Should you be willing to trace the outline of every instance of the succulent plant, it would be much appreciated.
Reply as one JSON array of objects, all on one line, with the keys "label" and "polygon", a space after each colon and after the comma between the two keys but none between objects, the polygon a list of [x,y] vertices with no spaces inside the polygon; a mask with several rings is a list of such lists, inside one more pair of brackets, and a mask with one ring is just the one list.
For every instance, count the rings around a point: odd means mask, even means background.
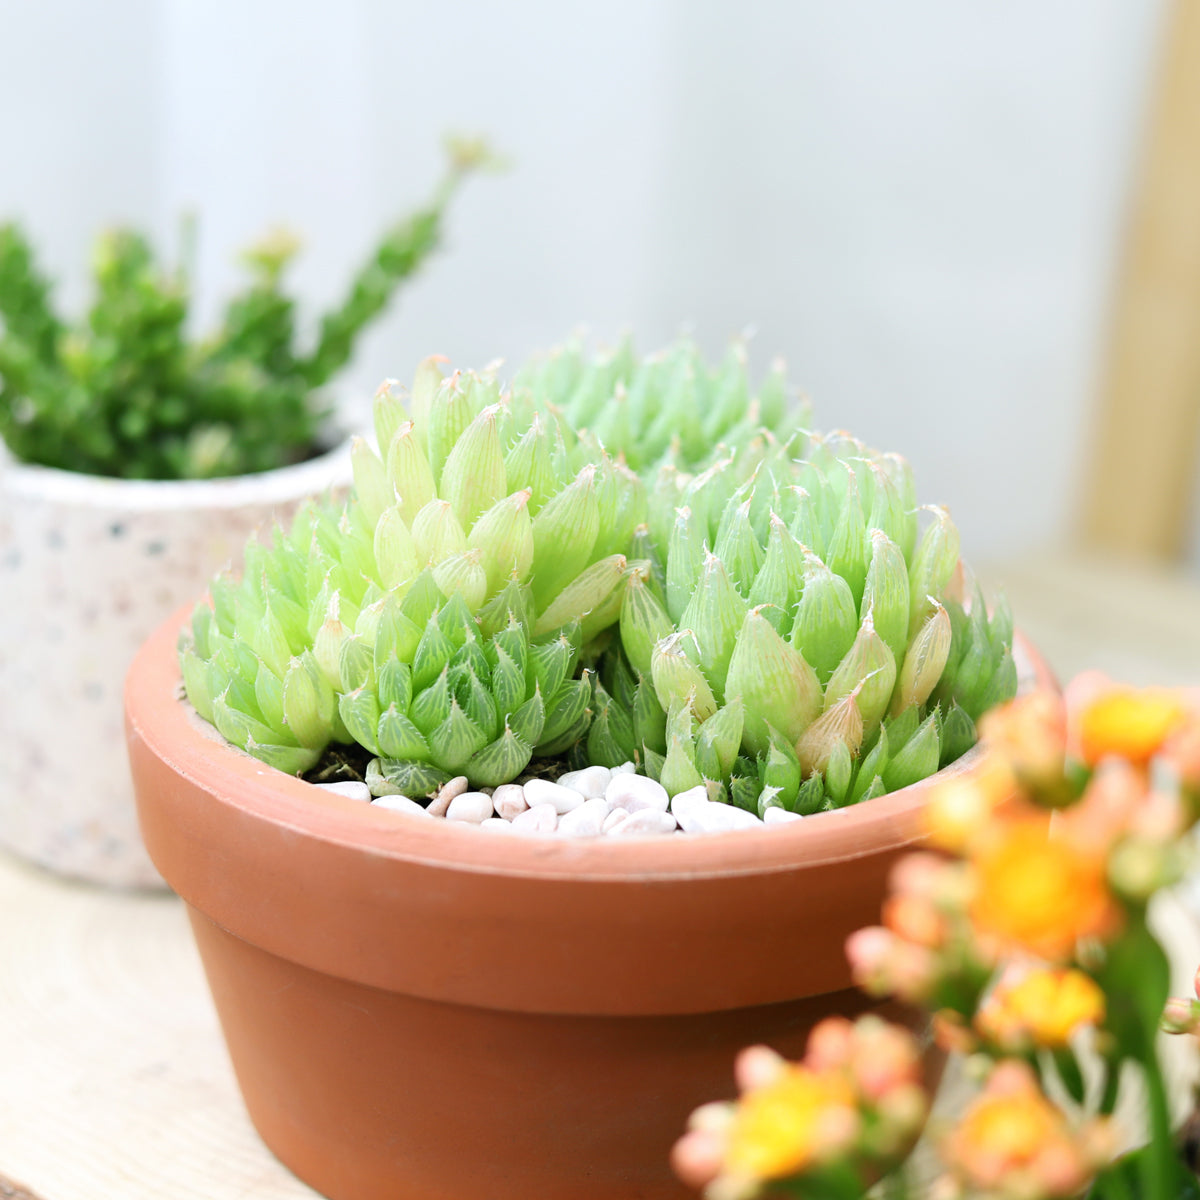
[{"label": "succulent plant", "polygon": [[355,490],[348,504],[313,503],[267,547],[251,544],[241,580],[219,578],[180,641],[183,673],[191,702],[234,743],[288,771],[309,770],[330,742],[357,742],[374,757],[367,778],[374,793],[427,794],[460,772],[476,787],[511,781],[537,756],[562,756],[571,766],[636,764],[673,794],[696,787],[759,814],[776,805],[801,814],[854,803],[917,781],[974,745],[976,718],[1015,691],[1011,616],[1002,600],[991,613],[977,587],[968,604],[957,529],[943,508],[918,509],[909,464],[840,432],[822,437],[794,425],[779,368],[754,396],[740,347],[714,372],[684,343],[641,363],[626,346],[587,362],[575,346],[538,360],[504,393],[492,372],[442,374],[438,358],[421,364],[407,401],[388,386],[375,397],[377,454],[361,439],[353,447]]},{"label": "succulent plant", "polygon": [[319,391],[348,360],[359,333],[381,312],[401,282],[414,273],[440,243],[444,212],[463,179],[489,158],[481,142],[452,141],[448,171],[429,204],[389,229],[353,280],[344,302],[322,318],[314,346],[305,351],[295,344],[295,302],[281,290],[282,274],[299,247],[290,235],[272,234],[244,254],[250,284],[229,303],[218,331],[202,342],[188,340],[189,285],[185,269],[163,271],[145,237],[131,230],[114,230],[99,237],[94,262],[96,296],[85,323],[72,329],[53,312],[48,283],[38,269],[28,240],[17,224],[0,224],[0,435],[17,459],[67,470],[132,478],[196,478],[258,472],[314,454],[328,411]]},{"label": "succulent plant", "polygon": [[459,772],[481,787],[514,779],[534,754],[555,755],[577,743],[588,730],[593,692],[590,672],[576,672],[581,650],[617,619],[626,577],[645,569],[622,553],[644,513],[640,480],[604,456],[573,470],[556,422],[537,415],[519,427],[492,375],[457,372],[443,379],[437,360],[427,360],[418,371],[408,405],[391,389],[380,390],[373,407],[379,455],[361,438],[353,444],[354,495],[343,507],[328,501],[303,508],[288,531],[276,530],[270,548],[251,543],[240,580],[220,577],[181,637],[180,654],[188,697],[231,742],[291,773],[311,768],[331,741],[357,742],[375,756],[368,780],[375,794],[423,795]]},{"label": "succulent plant", "polygon": [[672,795],[704,783],[712,794],[759,813],[773,804],[801,813],[842,806],[904,786],[930,774],[975,744],[975,718],[1016,691],[1011,615],[1002,600],[991,617],[978,589],[967,613],[958,597],[962,585],[958,533],[945,509],[929,508],[922,533],[909,465],[897,455],[879,455],[844,433],[823,437],[799,431],[785,441],[764,431],[696,476],[677,471],[650,493],[650,521],[634,538],[650,567],[626,581],[619,642],[599,665],[598,679],[635,718],[618,752],[635,752]]}]

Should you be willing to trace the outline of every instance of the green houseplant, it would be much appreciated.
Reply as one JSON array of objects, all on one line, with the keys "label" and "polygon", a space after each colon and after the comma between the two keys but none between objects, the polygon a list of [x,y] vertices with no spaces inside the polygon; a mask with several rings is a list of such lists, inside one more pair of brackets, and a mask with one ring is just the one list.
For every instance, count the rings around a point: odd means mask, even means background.
[{"label": "green houseplant", "polygon": [[[636,637],[621,629],[624,607],[658,586],[666,612],[671,555],[654,547],[655,494],[678,507],[683,489],[699,508],[710,457],[739,463],[718,513],[792,476],[788,414],[763,435],[760,405],[742,388],[728,446],[634,458],[602,422],[611,402],[641,396],[622,436],[643,447],[668,393],[637,382],[641,370],[689,375],[706,396],[717,380],[686,346],[644,365],[628,357],[585,427],[525,372],[506,399],[492,377],[420,368],[407,402],[384,392],[374,412],[382,453],[355,447],[356,492],[346,505],[313,504],[248,552],[244,574],[220,578],[201,605],[166,622],[141,651],[127,681],[127,725],[142,831],[154,862],[186,903],[249,1112],[268,1145],[303,1178],[332,1198],[683,1196],[666,1158],[683,1116],[726,1073],[734,1048],[753,1037],[798,1050],[810,1025],[832,1012],[861,1010],[841,949],[845,936],[877,913],[889,864],[920,835],[924,780],[854,804],[853,767],[883,742],[884,722],[846,751],[853,771],[840,803],[822,771],[820,811],[800,816],[801,787],[776,783],[780,748],[769,734],[763,750],[726,731],[708,747],[703,728],[735,707],[727,686],[721,708],[698,712],[696,685],[682,695],[636,670]],[[1008,647],[1003,612],[954,615],[953,572],[940,601],[952,633],[944,664],[987,658],[987,687],[1017,664],[1028,681],[1039,666],[1019,640]],[[609,801],[626,836],[488,836],[548,807],[562,832],[602,834],[572,818]],[[356,737],[362,752],[339,751],[369,784],[372,804],[295,778]],[[738,815],[745,828],[720,836],[660,836],[704,807]],[[675,743],[704,781],[667,794]],[[604,780],[593,796],[543,777],[570,767],[577,789]],[[524,796],[510,825],[500,813],[515,782]],[[806,952],[780,964],[777,947],[793,936]],[[454,819],[453,805],[480,795],[473,818]],[[945,771],[969,775],[977,760],[970,750]],[[784,728],[789,702],[784,696],[769,726]],[[196,710],[177,701],[184,680]]]},{"label": "green houseplant", "polygon": [[[0,636],[0,680],[8,694],[33,697],[7,714],[0,747],[0,842],[45,866],[108,884],[159,884],[138,840],[120,734],[120,682],[134,651],[152,627],[236,553],[253,528],[287,512],[304,496],[349,479],[348,462],[324,386],[347,360],[357,335],[440,242],[446,208],[462,182],[486,159],[481,144],[454,144],[446,175],[428,203],[387,231],[338,306],[323,318],[311,349],[294,337],[295,305],[284,287],[284,270],[296,243],[272,236],[248,253],[249,285],[230,302],[216,332],[194,341],[186,325],[190,297],[186,270],[161,269],[144,238],[126,230],[101,237],[95,261],[95,300],[83,323],[71,326],[56,313],[28,242],[14,224],[0,227],[0,580],[11,616]],[[47,728],[74,742],[93,769],[87,789],[62,785]]]}]

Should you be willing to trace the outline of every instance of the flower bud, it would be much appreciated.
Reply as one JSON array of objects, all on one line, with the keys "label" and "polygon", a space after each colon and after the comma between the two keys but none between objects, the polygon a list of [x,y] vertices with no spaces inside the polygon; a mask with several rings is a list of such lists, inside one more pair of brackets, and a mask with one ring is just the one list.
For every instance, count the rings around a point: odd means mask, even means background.
[{"label": "flower bud", "polygon": [[745,713],[742,740],[753,754],[766,753],[771,741],[768,723],[775,725],[787,740],[794,744],[822,709],[822,689],[816,674],[801,654],[783,640],[766,619],[760,607],[746,613],[729,665],[726,687],[727,696],[741,698]]}]

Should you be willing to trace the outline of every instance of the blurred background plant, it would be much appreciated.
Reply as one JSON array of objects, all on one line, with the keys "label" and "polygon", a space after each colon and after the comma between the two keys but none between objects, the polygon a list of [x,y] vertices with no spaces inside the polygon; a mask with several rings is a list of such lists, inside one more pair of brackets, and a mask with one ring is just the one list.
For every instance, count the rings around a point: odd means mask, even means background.
[{"label": "blurred background plant", "polygon": [[[1195,853],[1188,835],[1200,813],[1200,706],[1193,692],[1124,689],[1098,677],[1080,678],[1063,699],[1038,691],[987,714],[981,725],[986,754],[980,769],[938,785],[926,816],[933,850],[911,854],[896,863],[881,925],[854,933],[846,948],[856,979],[872,996],[893,996],[929,1013],[939,1048],[967,1055],[967,1073],[984,1086],[975,1097],[926,1131],[941,1159],[942,1175],[927,1194],[942,1200],[1064,1200],[1085,1195],[1106,1200],[1173,1200],[1200,1195],[1195,1179],[1179,1155],[1156,1034],[1200,1031],[1200,1002],[1169,999],[1169,963],[1146,918],[1152,897],[1182,879]],[[803,1062],[788,1065],[763,1046],[745,1051],[738,1063],[739,1101],[700,1108],[673,1154],[677,1171],[712,1200],[787,1194],[817,1200],[857,1200],[883,1175],[887,1197],[911,1196],[905,1167],[931,1106],[921,1082],[919,1045],[909,1033],[870,1015],[853,1023],[840,1017],[814,1029]],[[1120,1127],[1113,1112],[1134,1076],[1144,1088],[1147,1134]]]},{"label": "blurred background plant", "polygon": [[250,283],[229,301],[217,331],[207,338],[192,340],[189,330],[191,226],[186,227],[181,262],[171,270],[159,263],[145,235],[130,229],[110,230],[99,237],[93,259],[95,296],[85,322],[72,327],[53,308],[49,284],[22,229],[14,223],[0,225],[0,433],[12,454],[23,461],[83,473],[139,479],[207,478],[264,471],[309,457],[319,450],[332,403],[322,390],[349,361],[357,339],[441,242],[446,208],[464,179],[495,160],[482,140],[450,139],[446,173],[427,204],[389,228],[357,273],[341,303],[324,314],[312,347],[298,346],[296,302],[282,287],[284,272],[300,248],[298,240],[283,230],[268,235],[241,255]]}]

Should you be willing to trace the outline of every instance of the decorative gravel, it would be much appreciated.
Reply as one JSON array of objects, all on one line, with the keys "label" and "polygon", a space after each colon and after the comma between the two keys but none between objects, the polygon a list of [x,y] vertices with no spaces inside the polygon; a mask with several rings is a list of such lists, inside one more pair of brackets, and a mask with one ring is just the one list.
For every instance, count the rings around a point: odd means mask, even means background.
[{"label": "decorative gravel", "polygon": [[651,778],[637,774],[632,761],[615,768],[593,766],[561,775],[556,781],[531,776],[502,786],[471,791],[465,775],[449,780],[433,798],[421,801],[398,794],[372,798],[364,783],[326,783],[314,785],[386,810],[472,825],[501,835],[550,836],[579,838],[635,837],[714,833],[780,824],[803,818],[780,808],[767,808],[765,819],[735,806],[710,800],[702,785],[669,798],[665,789]]}]

